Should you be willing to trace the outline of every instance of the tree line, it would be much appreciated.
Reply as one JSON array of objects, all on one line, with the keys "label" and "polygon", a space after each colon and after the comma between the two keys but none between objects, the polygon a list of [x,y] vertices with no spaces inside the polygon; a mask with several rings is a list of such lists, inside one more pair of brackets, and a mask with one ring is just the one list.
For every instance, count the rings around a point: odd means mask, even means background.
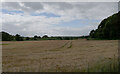
[{"label": "tree line", "polygon": [[0,37],[3,37],[1,38],[0,39],[3,41],[23,41],[36,40],[71,40],[83,38],[88,38],[88,36],[82,36],[74,37],[70,36],[72,37],[68,36],[69,37],[61,36],[52,36],[50,37],[46,35],[42,36],[43,37],[35,35],[34,37],[24,37],[18,34],[14,35],[8,34],[10,33],[4,32],[2,32],[4,31],[0,32],[0,35],[3,35],[1,36]]},{"label": "tree line", "polygon": [[1,34],[0,39],[3,41],[19,41],[32,40],[38,40],[42,38],[49,38],[47,37],[49,36],[45,35],[42,37],[36,35],[33,37],[24,37],[18,34],[14,35],[12,35],[6,32],[2,31],[1,33],[0,31],[0,36]]}]

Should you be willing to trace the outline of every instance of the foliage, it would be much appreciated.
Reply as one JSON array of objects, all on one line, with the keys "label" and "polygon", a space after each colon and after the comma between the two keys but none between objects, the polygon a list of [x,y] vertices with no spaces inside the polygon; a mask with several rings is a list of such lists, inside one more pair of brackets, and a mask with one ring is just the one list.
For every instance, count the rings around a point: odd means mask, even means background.
[{"label": "foliage", "polygon": [[34,40],[37,40],[37,35],[35,35],[34,38]]},{"label": "foliage", "polygon": [[47,37],[49,36],[45,35],[41,38],[49,38]]},{"label": "foliage", "polygon": [[26,37],[26,40],[30,40],[30,38],[28,37]]},{"label": "foliage", "polygon": [[85,39],[83,38],[87,39],[90,37],[88,36],[80,36],[76,37],[72,36],[53,36],[49,37],[46,35],[44,35],[41,39],[41,37],[36,35],[33,37],[23,37],[18,34],[17,33],[14,37],[14,35],[10,35],[9,33],[5,32],[0,32],[2,36],[0,36],[1,37],[3,38],[0,40],[5,41],[19,41],[32,40],[72,40],[81,39]]},{"label": "foliage", "polygon": [[90,37],[92,38],[105,39],[120,39],[120,21],[117,19],[120,19],[120,12],[117,13],[103,20],[100,24],[96,30],[92,30],[90,33]]},{"label": "foliage", "polygon": [[23,41],[23,38],[18,34],[16,34],[15,39],[17,41]]},{"label": "foliage", "polygon": [[13,40],[13,36],[8,33],[4,32],[0,32],[1,36],[2,34],[1,38],[2,36],[2,41],[9,41]]}]

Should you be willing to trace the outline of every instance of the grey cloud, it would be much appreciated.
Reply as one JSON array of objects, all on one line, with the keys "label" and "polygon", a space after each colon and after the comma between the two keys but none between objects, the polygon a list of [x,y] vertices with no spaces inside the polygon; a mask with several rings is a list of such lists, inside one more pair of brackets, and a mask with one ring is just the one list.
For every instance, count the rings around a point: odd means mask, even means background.
[{"label": "grey cloud", "polygon": [[[4,4],[3,2],[3,7],[11,8],[16,9],[20,9],[24,11],[29,13],[30,12],[41,11],[39,10],[44,11],[44,6],[48,5],[50,7],[58,12],[62,11],[63,12],[67,15],[68,13],[67,11],[73,10],[73,11],[74,13],[70,15],[73,15],[77,13],[78,15],[78,13],[84,15],[80,17],[88,17],[86,16],[90,17],[91,14],[93,16],[95,14],[99,16],[103,15],[103,16],[108,14],[112,12],[113,13],[117,11],[118,10],[117,5],[119,3],[115,2],[23,2],[21,3],[25,6],[20,6],[20,3],[16,2],[5,2]],[[50,10],[50,12],[58,14],[55,12]],[[75,8],[77,11],[78,12],[74,11],[74,10]],[[102,13],[104,12],[105,14]]]},{"label": "grey cloud", "polygon": [[[24,2],[22,3],[26,6],[24,7],[28,7],[32,10],[37,10],[43,9],[43,5],[39,2]],[[33,12],[34,12],[35,11],[33,11]]]},{"label": "grey cloud", "polygon": [[20,35],[21,30],[25,27],[21,26],[15,26],[16,23],[14,22],[6,22],[1,24],[5,24],[2,26],[2,30],[5,31],[9,32],[13,34],[15,34],[19,33]]},{"label": "grey cloud", "polygon": [[19,3],[20,2],[3,2],[2,5],[3,8],[12,9],[21,9],[21,7]]},{"label": "grey cloud", "polygon": [[[40,2],[3,2],[2,5],[2,7],[10,10],[21,10],[25,12],[35,12],[37,10],[43,9],[43,4],[42,6]],[[21,6],[21,4],[22,4],[22,5]]]},{"label": "grey cloud", "polygon": [[72,6],[71,2],[44,2],[42,3],[46,5],[47,4],[50,6],[54,7],[58,6],[58,8],[56,9],[61,10],[65,10],[72,9],[73,8],[73,4]]},{"label": "grey cloud", "polygon": [[88,3],[84,2],[80,2],[80,3],[75,4],[77,3],[73,3],[75,8],[76,8],[80,11],[77,12],[83,15],[80,16],[86,19],[89,19],[90,18],[94,19],[99,18],[97,19],[102,19],[113,14],[117,12],[117,2],[86,2]]},{"label": "grey cloud", "polygon": [[[53,13],[56,14],[60,13],[59,16],[61,13],[60,14],[61,11],[64,12],[65,17],[66,15],[70,16],[79,17],[85,19],[91,19],[89,18],[94,19],[102,19],[111,15],[117,12],[118,10],[117,4],[119,3],[115,2],[58,2],[60,3],[56,2],[52,2],[51,4],[51,2],[46,4],[50,5],[48,6],[54,8],[56,6],[57,6],[56,11],[59,11],[54,13],[54,10]],[[47,3],[42,4],[44,5]]]}]

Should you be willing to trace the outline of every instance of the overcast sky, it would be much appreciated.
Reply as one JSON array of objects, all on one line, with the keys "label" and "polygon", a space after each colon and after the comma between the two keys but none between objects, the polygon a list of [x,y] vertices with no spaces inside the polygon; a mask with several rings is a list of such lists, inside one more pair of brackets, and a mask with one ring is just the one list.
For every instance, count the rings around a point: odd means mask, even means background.
[{"label": "overcast sky", "polygon": [[50,36],[75,36],[88,35],[89,33],[92,29],[96,29],[99,24],[101,21],[103,19],[113,14],[118,12],[118,3],[116,2],[6,2],[2,3],[2,9],[0,6],[0,13],[2,13],[2,18],[0,16],[0,20],[2,19],[2,30],[14,35],[17,34],[19,34],[23,36],[31,36],[38,35],[42,36],[46,34]]}]

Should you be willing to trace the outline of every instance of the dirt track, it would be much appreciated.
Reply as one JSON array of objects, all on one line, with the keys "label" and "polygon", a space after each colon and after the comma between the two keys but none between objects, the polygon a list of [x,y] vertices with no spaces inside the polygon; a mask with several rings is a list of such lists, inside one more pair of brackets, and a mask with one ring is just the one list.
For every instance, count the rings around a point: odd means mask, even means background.
[{"label": "dirt track", "polygon": [[3,46],[2,50],[3,56],[3,71],[6,72],[21,72],[25,71],[30,72],[40,72],[57,71],[76,71],[80,70],[79,71],[88,67],[88,64],[92,65],[91,66],[102,61],[103,62],[110,59],[114,57],[114,55],[117,56],[118,48],[118,41],[116,40],[52,40],[48,41],[44,40],[46,41],[30,41],[10,42],[3,42]]}]

